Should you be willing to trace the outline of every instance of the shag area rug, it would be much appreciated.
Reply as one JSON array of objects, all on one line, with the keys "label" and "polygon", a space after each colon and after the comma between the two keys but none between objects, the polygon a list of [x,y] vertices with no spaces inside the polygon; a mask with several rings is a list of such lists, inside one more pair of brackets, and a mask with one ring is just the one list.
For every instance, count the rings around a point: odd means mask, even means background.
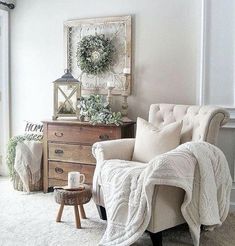
[{"label": "shag area rug", "polygon": [[[106,224],[104,221],[100,220],[94,203],[92,201],[84,206],[88,219],[81,221],[82,229],[76,229],[75,226],[73,207],[65,206],[61,224],[55,222],[59,205],[54,202],[53,193],[45,194],[41,192],[33,193],[29,195],[24,193],[13,190],[12,185],[8,179],[4,178],[0,178],[0,246],[89,246],[97,246],[105,230]],[[225,223],[219,228],[212,232],[202,232],[201,239],[201,246],[231,246],[235,245],[235,213],[230,213]],[[193,244],[187,226],[181,226],[176,228],[168,230],[163,234],[163,246],[188,246]],[[146,232],[133,246],[151,246],[151,240]]]}]

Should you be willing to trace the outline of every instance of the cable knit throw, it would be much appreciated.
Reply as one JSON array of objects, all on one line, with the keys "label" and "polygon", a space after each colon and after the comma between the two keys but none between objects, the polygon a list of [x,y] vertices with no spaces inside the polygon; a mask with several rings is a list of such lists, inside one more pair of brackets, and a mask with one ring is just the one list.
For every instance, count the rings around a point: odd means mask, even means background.
[{"label": "cable knit throw", "polygon": [[106,231],[99,245],[107,246],[116,245],[123,246],[130,245],[136,241],[143,233],[146,229],[150,221],[152,198],[155,185],[167,185],[179,187],[185,190],[185,197],[181,209],[183,215],[189,226],[192,238],[195,246],[199,246],[200,234],[200,225],[206,225],[208,229],[212,229],[216,226],[219,225],[226,219],[229,209],[230,196],[232,181],[227,162],[225,157],[221,150],[211,144],[204,142],[189,142],[179,146],[174,150],[158,156],[146,164],[133,165],[129,162],[117,160],[107,160],[102,163],[99,174],[99,182],[102,187],[107,215],[107,226]]},{"label": "cable knit throw", "polygon": [[41,171],[42,149],[42,145],[43,144],[38,141],[30,141],[24,140],[26,141],[20,142],[18,143],[16,147],[16,155],[15,160],[14,167],[16,171],[19,175],[23,183],[24,187],[24,189],[28,192],[30,192],[30,179],[32,183],[33,184],[37,183],[40,180],[41,176]]}]

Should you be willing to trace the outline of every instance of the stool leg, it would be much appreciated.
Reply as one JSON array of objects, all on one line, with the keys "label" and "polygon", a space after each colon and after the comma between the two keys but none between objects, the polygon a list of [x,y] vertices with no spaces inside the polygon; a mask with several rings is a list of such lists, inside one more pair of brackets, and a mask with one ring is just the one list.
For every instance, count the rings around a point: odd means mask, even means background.
[{"label": "stool leg", "polygon": [[82,219],[86,219],[86,216],[83,205],[79,205],[79,209],[80,215]]},{"label": "stool leg", "polygon": [[81,227],[80,219],[78,207],[77,205],[74,205],[75,218],[76,226],[77,229],[80,229]]},{"label": "stool leg", "polygon": [[61,219],[64,207],[64,202],[61,202],[61,204],[57,215],[56,222],[61,222]]}]

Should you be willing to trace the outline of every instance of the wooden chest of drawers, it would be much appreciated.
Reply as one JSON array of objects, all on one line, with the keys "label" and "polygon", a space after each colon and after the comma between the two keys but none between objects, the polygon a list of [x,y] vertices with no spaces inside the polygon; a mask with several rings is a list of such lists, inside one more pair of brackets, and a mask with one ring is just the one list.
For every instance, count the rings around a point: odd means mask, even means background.
[{"label": "wooden chest of drawers", "polygon": [[124,138],[130,138],[134,137],[134,122],[126,123],[121,126],[109,125],[98,125],[94,126],[88,123],[76,121],[56,120],[58,121],[44,121],[44,147],[43,182],[43,186],[44,192],[47,192],[49,187],[52,187],[58,185],[67,185],[67,180],[68,172],[73,171],[78,171],[85,174],[86,179],[85,183],[92,184],[92,181],[95,168],[95,159],[92,154],[91,150],[93,143],[100,141]]}]

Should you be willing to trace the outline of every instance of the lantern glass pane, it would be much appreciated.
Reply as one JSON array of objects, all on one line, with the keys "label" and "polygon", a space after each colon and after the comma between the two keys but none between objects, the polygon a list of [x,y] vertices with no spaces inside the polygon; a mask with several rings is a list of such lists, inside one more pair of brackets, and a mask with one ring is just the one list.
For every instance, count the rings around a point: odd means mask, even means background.
[{"label": "lantern glass pane", "polygon": [[61,114],[75,114],[76,112],[77,96],[76,91],[77,93],[77,87],[73,85],[59,85],[58,90],[58,113]]}]

